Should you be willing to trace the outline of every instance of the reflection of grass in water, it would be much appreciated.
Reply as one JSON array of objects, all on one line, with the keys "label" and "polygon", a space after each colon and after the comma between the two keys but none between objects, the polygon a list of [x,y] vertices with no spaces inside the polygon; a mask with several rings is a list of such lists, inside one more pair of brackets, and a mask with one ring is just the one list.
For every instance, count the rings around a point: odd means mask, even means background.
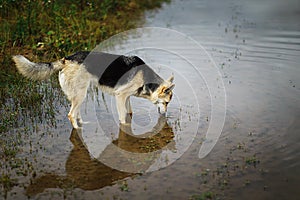
[{"label": "reflection of grass in water", "polygon": [[[39,123],[45,124],[52,127],[56,126],[56,121],[55,117],[61,106],[67,106],[65,97],[63,97],[61,90],[58,90],[58,82],[55,76],[47,81],[41,82],[30,81],[18,74],[10,56],[17,54],[22,54],[34,61],[53,61],[74,52],[81,50],[91,50],[100,42],[115,34],[128,29],[136,27],[138,21],[144,10],[159,7],[164,0],[147,1],[129,0],[118,1],[114,0],[90,1],[81,0],[76,3],[70,0],[62,1],[40,1],[36,0],[30,1],[21,1],[5,0],[0,2],[0,93],[0,165],[1,169],[0,180],[0,184],[5,190],[5,196],[14,184],[12,184],[15,177],[28,175],[33,176],[32,167],[29,161],[17,159],[16,156],[18,152],[18,141],[27,136],[36,129]],[[20,163],[22,163],[22,169],[20,169]],[[24,128],[15,129],[19,127],[26,127]]]},{"label": "reflection of grass in water", "polygon": [[49,81],[38,84],[34,82],[30,81],[20,78],[17,82],[13,82],[17,79],[10,79],[12,80],[11,84],[5,84],[1,89],[1,97],[5,97],[1,99],[0,122],[0,132],[5,132],[17,127],[21,127],[28,126],[28,124],[34,124],[35,122],[42,123],[46,123],[49,125],[55,126],[55,115],[58,111],[58,105],[64,105],[65,101],[61,97],[60,99],[62,93],[56,90],[56,82]]}]

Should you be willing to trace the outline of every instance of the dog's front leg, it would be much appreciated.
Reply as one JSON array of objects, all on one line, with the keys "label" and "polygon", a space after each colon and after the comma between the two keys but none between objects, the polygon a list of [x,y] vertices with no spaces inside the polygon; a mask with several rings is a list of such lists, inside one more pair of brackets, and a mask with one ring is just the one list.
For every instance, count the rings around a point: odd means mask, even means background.
[{"label": "dog's front leg", "polygon": [[77,115],[77,120],[81,126],[83,123],[83,122],[80,111],[80,108],[78,108]]},{"label": "dog's front leg", "polygon": [[127,123],[126,119],[127,115],[126,102],[128,98],[128,96],[124,95],[116,95],[116,99],[117,109],[119,117],[120,123],[124,124]]},{"label": "dog's front leg", "polygon": [[126,100],[126,111],[130,116],[131,118],[132,116],[132,110],[130,100],[130,95]]}]

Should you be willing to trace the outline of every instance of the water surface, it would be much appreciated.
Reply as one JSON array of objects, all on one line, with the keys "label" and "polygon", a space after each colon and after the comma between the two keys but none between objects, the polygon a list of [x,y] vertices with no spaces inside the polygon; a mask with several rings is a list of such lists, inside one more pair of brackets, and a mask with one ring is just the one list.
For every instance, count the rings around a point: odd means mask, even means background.
[{"label": "water surface", "polygon": [[[300,177],[299,147],[300,117],[300,22],[300,2],[296,0],[280,1],[247,1],[227,0],[223,1],[191,0],[187,1],[175,0],[156,11],[146,14],[145,27],[156,26],[178,31],[198,42],[205,49],[195,50],[193,44],[169,37],[170,41],[165,41],[165,35],[144,33],[141,38],[129,37],[120,44],[115,44],[115,51],[139,55],[153,67],[155,71],[165,78],[173,73],[175,77],[175,94],[169,109],[168,118],[163,118],[158,115],[155,106],[144,100],[134,98],[132,102],[134,111],[132,128],[124,131],[118,124],[114,99],[109,96],[91,92],[82,111],[84,120],[93,122],[84,126],[83,131],[76,131],[72,129],[66,117],[67,109],[63,107],[57,115],[57,127],[50,127],[40,124],[35,131],[23,138],[23,151],[17,155],[20,159],[26,157],[26,163],[21,164],[30,172],[28,176],[18,176],[18,184],[7,194],[8,199],[21,199],[29,196],[34,199],[53,199],[57,198],[78,199],[187,199],[205,194],[221,199],[297,199],[300,195],[299,189]],[[225,124],[217,143],[206,157],[199,159],[198,154],[211,122],[212,102],[221,117],[224,105],[226,109]],[[185,53],[183,57],[161,48],[142,48],[133,50],[127,47],[142,39],[145,44],[156,47],[165,42],[172,50]],[[209,81],[216,76],[216,68],[221,77],[214,86],[221,88],[214,96],[209,89]],[[131,156],[146,153],[151,156],[145,163],[145,157],[134,157],[134,162],[123,163]],[[152,140],[146,139],[158,131],[160,135]],[[226,105],[222,97],[222,91],[226,91]],[[103,130],[98,129],[99,124]]]}]

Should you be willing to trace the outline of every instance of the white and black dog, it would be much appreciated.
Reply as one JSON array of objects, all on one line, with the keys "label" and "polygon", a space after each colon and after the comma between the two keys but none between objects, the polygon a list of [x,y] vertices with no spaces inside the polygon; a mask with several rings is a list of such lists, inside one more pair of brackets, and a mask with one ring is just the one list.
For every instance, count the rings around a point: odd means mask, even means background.
[{"label": "white and black dog", "polygon": [[136,56],[131,56],[117,55],[100,52],[91,52],[83,51],[72,55],[51,63],[34,63],[30,61],[23,56],[19,55],[13,56],[13,59],[16,64],[18,71],[23,75],[28,78],[36,80],[41,80],[48,79],[52,73],[59,71],[59,82],[63,91],[71,102],[71,108],[68,117],[75,129],[79,128],[78,123],[82,124],[80,112],[80,107],[86,96],[88,88],[92,82],[96,82],[103,91],[115,96],[116,100],[119,119],[122,124],[126,123],[126,118],[128,114],[132,115],[130,100],[130,96],[135,96],[145,98],[158,106],[158,111],[163,114],[167,111],[167,106],[172,97],[172,91],[174,87],[173,81],[174,77],[172,75],[169,79],[164,80],[157,74],[140,58]]}]

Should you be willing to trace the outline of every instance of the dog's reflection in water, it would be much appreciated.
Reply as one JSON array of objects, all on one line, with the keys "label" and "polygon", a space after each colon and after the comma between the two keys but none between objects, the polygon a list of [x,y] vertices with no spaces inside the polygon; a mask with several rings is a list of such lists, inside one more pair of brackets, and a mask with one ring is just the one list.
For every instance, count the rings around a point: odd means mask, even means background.
[{"label": "dog's reflection in water", "polygon": [[[70,140],[74,146],[66,162],[66,171],[68,173],[64,176],[53,174],[46,174],[34,179],[30,185],[27,188],[26,192],[29,197],[43,192],[46,188],[80,188],[84,190],[95,190],[106,186],[113,185],[117,181],[135,175],[135,173],[129,173],[116,170],[105,165],[98,160],[91,157],[81,138],[79,130],[73,129],[71,133]],[[111,145],[115,145],[121,149],[129,152],[140,153],[146,153],[159,150],[163,148],[175,149],[174,134],[171,127],[167,123],[165,117],[161,116],[152,131],[146,133],[137,137],[133,135],[130,126],[120,126],[119,138],[113,141]]]}]

